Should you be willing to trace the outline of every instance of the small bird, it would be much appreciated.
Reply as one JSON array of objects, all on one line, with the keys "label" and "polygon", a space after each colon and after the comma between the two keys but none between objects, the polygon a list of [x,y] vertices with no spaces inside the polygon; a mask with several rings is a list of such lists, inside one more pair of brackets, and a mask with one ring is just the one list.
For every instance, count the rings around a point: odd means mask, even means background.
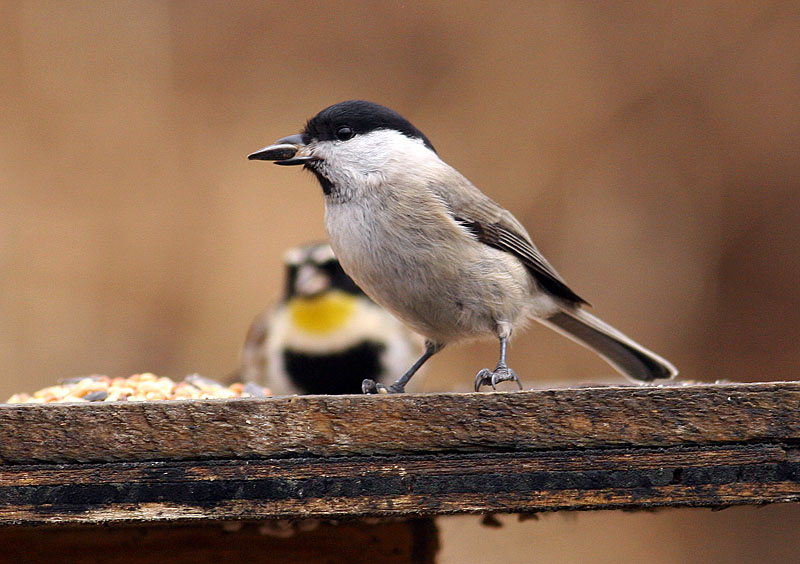
[{"label": "small bird", "polygon": [[395,382],[388,386],[365,378],[361,389],[366,393],[401,393],[412,376],[429,358],[450,343],[491,335],[500,340],[499,360],[494,370],[481,369],[474,379],[474,390],[512,380],[522,389],[518,376],[507,364],[507,344],[513,330],[533,318],[596,352],[622,374],[641,381],[675,377],[677,369],[671,364],[583,309],[588,303],[572,290],[538,250],[522,224],[508,211],[480,191],[461,174],[441,159],[429,139],[406,119],[388,107],[356,99],[331,105],[309,120],[300,134],[290,136],[249,155],[249,159],[274,161],[279,165],[301,165],[315,175],[325,196],[325,221],[330,243],[343,268],[370,297],[426,338],[424,354]]},{"label": "small bird", "polygon": [[422,338],[409,330],[392,315],[369,299],[343,270],[327,243],[315,243],[288,249],[284,256],[285,272],[285,291],[280,303],[257,316],[250,327],[241,353],[239,376],[243,381],[265,385],[276,395],[299,394],[337,394],[360,393],[363,378],[388,383],[400,376],[422,349]]}]

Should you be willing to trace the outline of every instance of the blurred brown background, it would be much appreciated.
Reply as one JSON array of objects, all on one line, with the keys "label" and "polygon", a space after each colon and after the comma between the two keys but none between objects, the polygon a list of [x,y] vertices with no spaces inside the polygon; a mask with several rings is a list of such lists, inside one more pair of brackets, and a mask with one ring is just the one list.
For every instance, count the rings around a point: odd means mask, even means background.
[{"label": "blurred brown background", "polygon": [[[178,378],[192,371],[217,377],[233,369],[249,320],[278,295],[281,285],[280,257],[285,247],[324,237],[322,195],[311,175],[246,160],[246,154],[298,129],[319,109],[343,99],[362,98],[384,103],[407,117],[430,136],[442,157],[519,217],[548,258],[598,314],[677,364],[686,379],[747,381],[795,379],[800,337],[800,226],[800,5],[791,2],[551,3],[325,3],[159,2],[43,3],[6,1],[0,4],[0,382],[0,399],[78,374],[154,372]],[[445,519],[442,562],[798,562],[796,506],[714,512],[684,510],[645,514],[599,513],[555,516],[496,529],[479,528],[476,517]],[[613,371],[596,357],[555,334],[535,326],[513,342],[510,359],[526,383],[614,381]],[[496,362],[495,342],[448,349],[430,363],[424,390],[467,389],[476,370]]]}]

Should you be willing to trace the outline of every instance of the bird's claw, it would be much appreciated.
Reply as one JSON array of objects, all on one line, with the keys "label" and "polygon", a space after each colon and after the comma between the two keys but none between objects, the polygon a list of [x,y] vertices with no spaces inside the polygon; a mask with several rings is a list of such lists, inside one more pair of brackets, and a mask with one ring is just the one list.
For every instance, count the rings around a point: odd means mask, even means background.
[{"label": "bird's claw", "polygon": [[492,372],[485,368],[479,371],[476,376],[474,382],[474,389],[477,393],[483,385],[490,385]]},{"label": "bird's claw", "polygon": [[365,394],[376,394],[381,392],[380,387],[384,387],[382,385],[377,383],[373,380],[369,379],[364,379],[362,383],[362,392]]},{"label": "bird's claw", "polygon": [[480,370],[476,376],[474,382],[474,391],[479,392],[481,387],[485,385],[491,385],[492,389],[496,390],[497,384],[506,381],[511,381],[516,382],[521,391],[523,387],[517,374],[509,367],[500,365],[493,371],[486,369]]},{"label": "bird's claw", "polygon": [[362,392],[365,394],[389,394],[404,393],[405,389],[394,385],[387,386],[370,379],[364,379],[362,383]]}]

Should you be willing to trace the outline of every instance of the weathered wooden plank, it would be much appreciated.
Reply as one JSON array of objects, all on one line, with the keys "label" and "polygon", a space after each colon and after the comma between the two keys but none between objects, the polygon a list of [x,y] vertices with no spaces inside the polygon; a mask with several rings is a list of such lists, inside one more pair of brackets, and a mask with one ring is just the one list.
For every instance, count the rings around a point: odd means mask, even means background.
[{"label": "weathered wooden plank", "polygon": [[435,528],[431,520],[420,520],[371,524],[356,522],[337,525],[323,524],[313,530],[302,530],[285,539],[260,533],[258,525],[248,524],[237,530],[224,529],[220,523],[174,527],[138,526],[98,527],[12,527],[0,528],[1,561],[10,563],[47,564],[66,562],[73,564],[151,564],[157,562],[168,562],[172,564],[216,564],[222,562],[247,562],[293,564],[320,562],[331,564],[433,564],[437,541]]},{"label": "weathered wooden plank", "polygon": [[668,506],[697,506],[714,507],[800,500],[800,456],[796,448],[780,444],[747,444],[743,445],[541,451],[518,453],[415,455],[297,459],[72,464],[68,465],[9,465],[0,467],[0,524],[41,523],[102,523],[106,522],[294,518],[342,518],[372,516],[412,517],[456,513],[497,512],[531,512],[569,509],[650,508]]},{"label": "weathered wooden plank", "polygon": [[788,442],[800,440],[800,383],[697,385],[681,387],[614,387],[471,394],[413,394],[393,396],[314,396],[255,399],[93,404],[0,405],[0,461],[5,464],[171,460],[270,458],[464,452],[492,452],[623,446],[653,447],[760,442]]}]

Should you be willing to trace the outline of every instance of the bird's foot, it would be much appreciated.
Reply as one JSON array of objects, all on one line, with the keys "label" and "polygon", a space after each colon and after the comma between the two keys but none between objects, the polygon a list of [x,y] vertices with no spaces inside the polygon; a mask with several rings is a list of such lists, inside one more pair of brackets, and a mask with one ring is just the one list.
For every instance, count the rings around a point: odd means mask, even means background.
[{"label": "bird's foot", "polygon": [[477,393],[483,385],[491,385],[492,389],[496,391],[496,385],[502,382],[509,381],[516,382],[520,390],[523,388],[519,378],[513,370],[503,364],[497,366],[495,370],[483,369],[479,371],[474,380],[474,388]]},{"label": "bird's foot", "polygon": [[404,393],[404,388],[393,384],[388,387],[371,379],[364,379],[362,383],[362,392],[365,394],[389,394]]}]

